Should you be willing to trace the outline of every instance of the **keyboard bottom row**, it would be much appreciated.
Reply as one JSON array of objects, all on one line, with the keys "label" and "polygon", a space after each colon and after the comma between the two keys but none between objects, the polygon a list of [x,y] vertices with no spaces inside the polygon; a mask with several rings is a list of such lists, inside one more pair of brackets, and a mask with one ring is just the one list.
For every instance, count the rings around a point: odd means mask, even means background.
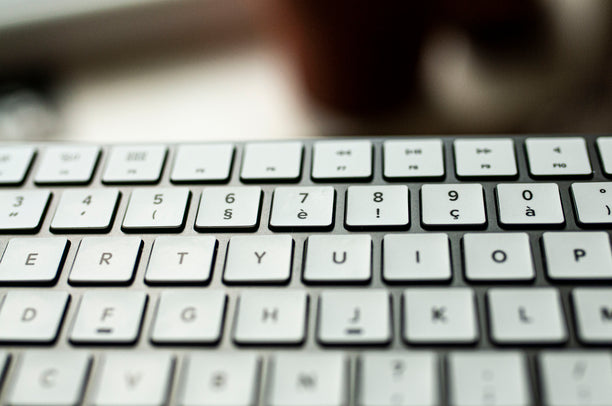
[{"label": "keyboard bottom row", "polygon": [[83,403],[97,405],[255,405],[290,406],[307,405],[334,406],[349,405],[482,405],[612,405],[612,353],[601,351],[542,351],[533,358],[516,351],[454,351],[443,356],[431,351],[374,352],[370,351],[354,355],[337,351],[321,352],[281,352],[271,355],[248,352],[195,352],[181,357],[168,351],[152,352],[109,351],[105,354],[95,355],[86,351],[61,351],[27,350],[16,355],[0,350],[0,370],[3,374],[1,404],[18,405],[74,405]]}]

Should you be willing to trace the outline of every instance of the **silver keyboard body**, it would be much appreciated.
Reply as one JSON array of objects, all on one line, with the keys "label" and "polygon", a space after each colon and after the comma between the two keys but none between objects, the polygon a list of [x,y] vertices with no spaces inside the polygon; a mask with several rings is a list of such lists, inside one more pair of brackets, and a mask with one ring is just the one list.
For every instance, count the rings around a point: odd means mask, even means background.
[{"label": "silver keyboard body", "polygon": [[[525,391],[526,404],[560,404],[552,389],[560,382],[547,382],[545,366],[547,356],[575,355],[576,391],[570,393],[586,403],[610,399],[599,382],[589,380],[591,354],[610,364],[612,337],[604,331],[601,340],[584,340],[579,336],[573,291],[578,288],[598,288],[609,301],[612,277],[605,272],[602,277],[575,278],[551,277],[543,247],[543,234],[549,232],[604,233],[608,248],[610,223],[578,224],[576,204],[571,188],[574,183],[610,182],[601,163],[607,153],[597,145],[597,137],[583,135],[591,173],[532,176],[525,144],[528,138],[564,140],[566,136],[509,136],[516,159],[517,175],[457,177],[455,140],[490,140],[496,137],[448,137],[342,138],[333,140],[339,145],[357,140],[371,143],[372,158],[371,175],[360,178],[313,180],[313,144],[327,140],[303,140],[298,178],[287,180],[240,180],[246,144],[235,142],[228,181],[171,183],[170,175],[176,157],[177,145],[168,145],[159,181],[143,184],[132,182],[105,184],[102,180],[112,146],[102,146],[91,180],[82,185],[37,185],[34,180],[48,147],[62,144],[31,144],[37,151],[23,184],[3,187],[0,191],[50,190],[51,197],[38,231],[28,233],[4,231],[0,241],[2,251],[13,238],[66,238],[69,242],[57,278],[49,283],[3,282],[0,288],[0,303],[5,307],[8,294],[64,292],[69,296],[57,335],[46,343],[26,342],[18,338],[0,345],[0,355],[8,355],[1,383],[0,404],[7,404],[15,396],[19,370],[27,353],[83,353],[89,356],[76,403],[97,404],[122,404],[120,389],[102,378],[104,367],[138,352],[151,359],[163,353],[167,358],[147,368],[167,367],[167,374],[161,377],[162,399],[140,399],[147,404],[180,404],[186,395],[186,359],[203,355],[223,354],[230,369],[232,354],[250,354],[256,358],[254,390],[246,398],[254,404],[366,404],[365,386],[385,386],[384,375],[364,371],[364,357],[385,354],[396,356],[433,354],[435,389],[433,404],[462,404],[472,396],[481,404],[497,404],[495,399],[506,399],[494,379],[468,359],[464,364],[452,357],[463,354],[517,354],[523,363],[521,390]],[[517,289],[523,294],[543,288],[559,294],[558,307],[561,313],[561,337],[538,340],[505,337],[503,332],[492,333],[491,288],[500,290]],[[226,295],[220,323],[220,337],[186,342],[152,343],[152,336],[162,292],[175,292],[175,300],[181,301],[182,291],[205,295],[212,291]],[[132,309],[142,305],[142,321],[134,342],[77,341],[74,329],[83,298],[91,292],[137,292],[146,296],[145,302],[126,305]],[[433,233],[448,235],[451,277],[411,280],[383,278],[383,237],[390,235],[409,235]],[[534,273],[521,279],[470,278],[466,277],[465,234],[525,233]],[[439,339],[429,335],[427,327],[420,326],[421,339],[406,332],[407,301],[419,300],[418,291],[434,293],[443,299],[449,291],[474,292],[475,337]],[[199,282],[170,282],[146,283],[145,278],[154,241],[158,238],[213,236],[216,241],[210,276]],[[142,240],[134,274],[122,283],[69,280],[83,237],[129,237]],[[232,237],[255,236],[290,236],[290,275],[260,279],[241,276],[227,278],[228,243]],[[258,185],[262,192],[257,225],[249,229],[194,229],[202,192],[212,186],[230,188]],[[309,247],[315,247],[316,238],[306,243],[309,236],[370,236],[371,258],[363,278],[352,275],[329,280],[316,274],[309,280],[304,270]],[[110,230],[91,232],[51,232],[51,226],[61,195],[70,189],[118,189],[120,195]],[[497,185],[517,183],[535,185],[545,183],[558,185],[563,220],[561,224],[501,224]],[[454,225],[423,225],[422,189],[424,185],[475,184],[483,186],[485,223]],[[345,221],[348,186],[400,186],[408,187],[409,224],[347,227]],[[190,194],[182,228],[158,231],[146,229],[121,230],[131,195],[139,189],[150,188],[187,188]],[[251,340],[257,326],[238,326],[239,302],[290,292],[286,306],[292,306],[291,298],[305,296],[303,332],[286,331],[287,342],[266,342],[265,337]],[[333,225],[269,227],[277,187],[333,187]],[[384,176],[384,140],[442,140],[444,176],[392,179]],[[343,315],[333,314],[325,322],[321,307],[322,296],[341,291],[348,295],[345,303],[341,296],[330,296],[330,309],[337,309],[372,290],[382,294],[382,303],[372,296],[363,302],[383,309],[388,296],[389,310],[381,313],[383,325],[389,325],[375,328],[372,337],[350,341],[366,331],[334,333],[337,324],[367,316],[367,308],[357,315],[349,305]],[[333,384],[338,374],[334,357],[339,357],[342,372],[338,389],[313,389],[310,373],[317,369],[306,360],[322,361]],[[456,382],[461,375],[484,375],[481,383]],[[388,398],[386,404],[413,404],[399,394]],[[115,388],[118,399],[105,398],[99,391]],[[296,389],[286,380],[279,389],[281,378],[291,379],[296,372]],[[528,302],[527,312],[519,310],[517,317],[527,320],[530,316]],[[459,318],[460,329],[471,321]],[[605,365],[598,376],[608,377]],[[535,306],[547,307],[545,298]],[[370,315],[370,324],[381,318]],[[310,398],[301,391],[315,391]],[[459,372],[452,372],[451,359]],[[272,266],[285,267],[282,260]],[[301,366],[304,361],[304,371],[293,372]],[[327,242],[319,243],[324,253]],[[5,328],[0,321],[0,336]],[[371,387],[369,396],[377,396]],[[276,317],[262,314],[263,319]],[[579,257],[585,254],[572,250]],[[365,379],[375,380],[366,385]]]}]

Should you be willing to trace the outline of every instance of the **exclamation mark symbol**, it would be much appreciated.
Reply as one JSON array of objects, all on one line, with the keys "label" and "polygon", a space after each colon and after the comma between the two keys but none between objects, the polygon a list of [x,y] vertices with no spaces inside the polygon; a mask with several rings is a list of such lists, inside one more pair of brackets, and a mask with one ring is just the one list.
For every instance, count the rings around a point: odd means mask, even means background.
[{"label": "exclamation mark symbol", "polygon": [[380,218],[380,210],[378,207],[376,210],[376,218]]}]

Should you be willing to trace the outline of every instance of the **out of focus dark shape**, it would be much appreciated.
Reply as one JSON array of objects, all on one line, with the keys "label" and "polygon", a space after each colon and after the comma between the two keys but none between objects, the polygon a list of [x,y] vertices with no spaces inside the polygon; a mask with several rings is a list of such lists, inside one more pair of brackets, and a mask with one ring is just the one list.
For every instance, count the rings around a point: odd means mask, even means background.
[{"label": "out of focus dark shape", "polygon": [[337,111],[352,114],[388,112],[419,90],[418,63],[425,36],[445,25],[460,27],[476,42],[491,50],[526,49],[540,42],[547,32],[543,29],[544,15],[536,0],[500,0],[496,1],[478,0],[399,1],[338,0],[334,1],[312,0],[270,0],[268,16],[278,35],[294,55],[308,92],[315,100]]},{"label": "out of focus dark shape", "polygon": [[383,111],[403,100],[415,87],[415,79],[420,48],[433,11],[433,3],[429,1],[391,1],[375,2],[367,0],[270,0],[268,4],[268,22],[275,30],[275,34],[283,40],[288,51],[293,54],[308,93],[318,102],[338,110],[359,113]]}]

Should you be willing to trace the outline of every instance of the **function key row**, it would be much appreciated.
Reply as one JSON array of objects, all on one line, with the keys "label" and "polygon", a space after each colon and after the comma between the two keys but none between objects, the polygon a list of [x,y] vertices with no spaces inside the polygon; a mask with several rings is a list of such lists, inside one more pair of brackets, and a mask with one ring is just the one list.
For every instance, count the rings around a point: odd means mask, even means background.
[{"label": "function key row", "polygon": [[[281,406],[292,405],[331,406],[353,405],[362,406],[401,405],[438,406],[542,405],[551,406],[612,404],[612,355],[603,351],[561,353],[553,351],[543,351],[534,358],[537,368],[531,368],[531,359],[516,351],[454,351],[441,358],[430,350],[386,353],[366,351],[354,357],[341,352],[313,353],[288,352],[265,356],[248,351],[240,353],[215,353],[195,351],[180,357],[169,351],[153,353],[119,351],[94,356],[88,351],[29,351],[22,352],[9,367],[12,377],[6,399],[8,404],[18,406],[43,404],[134,405],[160,405],[164,404],[212,406],[224,405],[245,406]],[[0,370],[4,369],[11,354],[0,352]]]},{"label": "function key row", "polygon": [[[441,179],[446,174],[443,140],[436,138],[388,139],[382,145],[383,176],[388,180]],[[500,138],[458,139],[453,142],[455,169],[458,178],[516,178],[519,173],[514,139]],[[530,175],[535,177],[590,176],[593,171],[585,139],[578,137],[531,137],[524,141]],[[346,140],[317,141],[313,143],[311,176],[314,181],[370,180],[373,175],[373,145],[370,140]],[[297,182],[301,178],[304,155],[304,143],[295,141],[277,142],[247,143],[244,148],[239,178],[244,182]],[[231,173],[235,152],[234,144],[196,144],[177,146],[170,173],[170,180],[175,183],[228,182]],[[110,148],[102,174],[102,182],[106,184],[138,183],[153,184],[160,181],[169,148],[163,145],[123,145]],[[89,184],[103,153],[99,146],[69,145],[53,145],[45,148],[34,179],[34,184]],[[34,146],[0,146],[0,185],[16,185],[23,182],[36,154]],[[605,173],[612,176],[612,137],[599,137],[596,142]]]},{"label": "function key row", "polygon": [[[487,220],[485,192],[482,185],[475,183],[425,184],[419,189],[421,225],[425,228],[487,227]],[[500,225],[505,228],[538,226],[559,227],[566,223],[559,187],[556,183],[502,183],[494,187]],[[194,228],[200,232],[221,231],[231,232],[253,230],[259,226],[264,192],[260,186],[211,186],[202,188]],[[333,228],[336,209],[336,190],[333,186],[287,186],[274,188],[272,198],[269,222],[270,229],[277,231],[316,230],[325,231]],[[346,191],[345,224],[346,229],[407,229],[410,225],[410,189],[405,185],[384,185],[380,186],[349,186]],[[123,232],[180,232],[185,226],[192,193],[188,186],[136,188],[131,192],[121,226]],[[110,231],[118,210],[121,192],[114,188],[87,188],[63,190],[49,227],[53,233],[102,233]],[[0,191],[0,232],[35,232],[39,230],[52,197],[49,190],[24,190],[20,191]],[[583,226],[601,226],[612,223],[612,182],[575,182],[570,188],[579,224]]]},{"label": "function key row", "polygon": [[[216,260],[223,273],[222,279],[227,285],[288,284],[293,271],[295,240],[288,234],[255,236],[241,235],[232,237],[229,241],[225,258],[217,258],[218,240],[212,236],[191,236],[185,237],[163,236],[155,238],[147,263],[142,265],[146,284],[177,284],[203,285],[210,282]],[[451,261],[451,246],[448,236],[443,233],[385,234],[380,247],[382,278],[386,283],[449,283],[461,265]],[[532,282],[537,277],[529,234],[518,232],[499,233],[465,233],[460,241],[465,279],[471,282]],[[349,235],[311,235],[306,239],[302,266],[301,277],[306,284],[367,284],[373,279],[373,240],[369,234]],[[607,232],[544,232],[541,242],[547,277],[556,281],[581,281],[612,280],[612,255]],[[139,237],[86,237],[81,239],[73,264],[64,268],[69,271],[68,282],[75,285],[128,285],[132,283],[142,255],[143,243]],[[14,238],[7,243],[0,264],[0,284],[53,284],[61,274],[70,244],[66,237]]]}]

